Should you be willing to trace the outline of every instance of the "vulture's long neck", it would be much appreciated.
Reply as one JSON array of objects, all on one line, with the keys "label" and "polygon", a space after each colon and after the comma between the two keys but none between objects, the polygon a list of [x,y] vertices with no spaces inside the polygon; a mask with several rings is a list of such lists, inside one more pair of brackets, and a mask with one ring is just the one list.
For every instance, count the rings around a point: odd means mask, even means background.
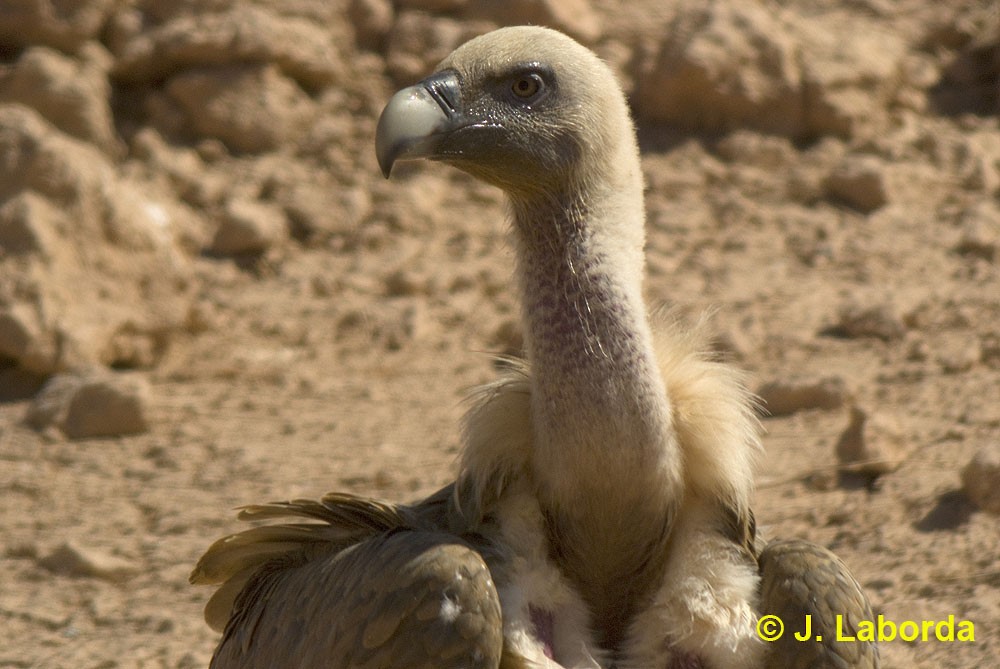
[{"label": "vulture's long neck", "polygon": [[658,369],[642,293],[644,223],[642,181],[634,146],[626,146],[607,172],[560,190],[558,196],[512,199],[527,348],[532,367],[532,416],[535,448],[533,473],[548,526],[552,556],[580,589],[592,610],[594,625],[607,648],[618,647],[633,608],[658,581],[669,526],[680,495],[680,462],[664,383]]}]

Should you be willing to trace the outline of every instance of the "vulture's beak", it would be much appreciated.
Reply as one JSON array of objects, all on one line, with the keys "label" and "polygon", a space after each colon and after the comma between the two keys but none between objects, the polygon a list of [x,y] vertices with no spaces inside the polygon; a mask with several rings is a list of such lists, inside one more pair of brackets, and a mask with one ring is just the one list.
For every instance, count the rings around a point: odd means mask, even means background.
[{"label": "vulture's beak", "polygon": [[376,132],[376,156],[384,176],[388,179],[393,165],[397,160],[433,157],[441,138],[453,130],[466,125],[461,103],[460,79],[454,70],[445,70],[429,77],[417,84],[401,90],[390,99],[379,119]]}]

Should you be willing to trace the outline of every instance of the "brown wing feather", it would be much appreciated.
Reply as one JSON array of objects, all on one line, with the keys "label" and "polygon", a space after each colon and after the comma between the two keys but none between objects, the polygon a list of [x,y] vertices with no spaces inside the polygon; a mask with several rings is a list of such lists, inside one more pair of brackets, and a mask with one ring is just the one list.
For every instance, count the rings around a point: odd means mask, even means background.
[{"label": "brown wing feather", "polygon": [[[827,549],[803,540],[770,541],[759,557],[761,576],[761,615],[777,615],[784,624],[784,635],[771,645],[767,667],[775,669],[876,669],[879,665],[878,648],[873,642],[837,642],[837,615],[842,616],[844,630],[855,630],[859,620],[871,620],[873,616],[870,604],[862,589],[843,562]],[[797,641],[792,633],[803,633],[807,614],[810,618],[813,638],[822,637],[822,641]]]},{"label": "brown wing feather", "polygon": [[400,668],[494,668],[499,665],[503,644],[500,605],[489,570],[476,549],[449,534],[400,530],[375,535],[347,549],[313,557],[301,564],[278,564],[257,572],[237,600],[236,610],[213,660],[212,668],[273,669],[277,667],[365,669]]},{"label": "brown wing feather", "polygon": [[320,521],[331,526],[347,530],[382,531],[406,524],[408,515],[405,507],[369,498],[339,492],[326,494],[321,500],[300,499],[286,502],[275,502],[241,507],[239,516],[240,520],[257,521],[296,516]]},{"label": "brown wing feather", "polygon": [[[240,667],[338,667],[364,669],[389,666],[413,669],[424,667],[498,667],[503,644],[499,602],[492,577],[481,555],[486,546],[474,546],[465,539],[443,531],[454,519],[452,486],[445,487],[416,506],[399,506],[348,494],[332,493],[319,500],[296,500],[243,507],[239,518],[256,522],[295,517],[313,521],[257,526],[216,541],[201,558],[190,578],[193,583],[222,584],[204,611],[209,624],[224,633],[212,665],[219,668]],[[506,661],[510,667],[517,667],[518,658],[511,654]]]},{"label": "brown wing feather", "polygon": [[199,560],[189,579],[192,584],[224,584],[214,595],[206,608],[206,620],[212,628],[221,632],[227,622],[234,601],[240,590],[239,583],[245,584],[255,569],[279,559],[294,563],[313,553],[340,550],[377,533],[403,528],[430,530],[443,527],[447,516],[446,504],[451,497],[450,485],[416,506],[408,507],[343,493],[331,493],[318,500],[294,500],[241,507],[239,519],[251,521],[262,521],[296,517],[317,521],[308,523],[285,523],[251,528],[215,541]]}]

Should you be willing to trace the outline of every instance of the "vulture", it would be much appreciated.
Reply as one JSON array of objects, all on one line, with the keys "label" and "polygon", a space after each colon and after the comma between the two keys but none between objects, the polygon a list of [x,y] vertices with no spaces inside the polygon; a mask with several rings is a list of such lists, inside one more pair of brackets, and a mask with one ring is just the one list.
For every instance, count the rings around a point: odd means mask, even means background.
[{"label": "vulture", "polygon": [[[428,78],[395,94],[384,109],[376,131],[376,156],[386,178],[397,161],[422,158],[446,163],[506,192],[525,340],[525,359],[506,359],[498,379],[475,391],[463,427],[463,445],[454,482],[422,501],[407,506],[345,494],[244,507],[240,518],[267,522],[216,541],[198,562],[191,582],[221,585],[206,607],[206,620],[223,635],[212,662],[214,668],[481,669],[544,667],[635,669],[877,667],[878,649],[869,642],[837,642],[873,616],[869,602],[845,565],[827,549],[802,541],[760,542],[750,506],[755,462],[761,449],[754,402],[739,373],[702,352],[703,327],[682,327],[676,318],[648,313],[642,296],[644,231],[643,181],[636,135],[624,94],[611,71],[595,54],[561,33],[540,27],[510,27],[487,33],[457,48]],[[786,631],[778,641],[762,641],[758,623],[777,615]]]}]

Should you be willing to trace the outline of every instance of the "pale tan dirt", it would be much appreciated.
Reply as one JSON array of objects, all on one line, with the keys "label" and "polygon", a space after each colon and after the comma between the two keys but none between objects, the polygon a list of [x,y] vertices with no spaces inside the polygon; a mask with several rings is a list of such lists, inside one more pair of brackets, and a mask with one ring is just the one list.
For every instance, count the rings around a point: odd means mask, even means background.
[{"label": "pale tan dirt", "polygon": [[[648,188],[648,299],[691,315],[713,309],[720,349],[750,374],[753,388],[782,388],[782,415],[764,419],[766,455],[759,472],[756,514],[766,536],[805,537],[836,550],[866,587],[877,610],[892,621],[964,619],[975,624],[975,642],[897,641],[882,645],[885,667],[991,667],[1000,653],[1000,520],[971,504],[960,475],[979,450],[1000,448],[1000,15],[994,2],[806,2],[771,5],[636,2],[621,10],[611,0],[496,3],[475,0],[105,1],[62,3],[0,3],[0,621],[0,667],[205,667],[217,638],[200,617],[210,591],[187,585],[188,573],[209,542],[239,527],[232,509],[240,504],[347,491],[406,501],[432,491],[452,477],[465,390],[493,376],[489,353],[517,351],[519,332],[501,195],[442,165],[403,166],[389,183],[377,173],[372,140],[376,116],[393,89],[420,76],[455,45],[498,24],[531,21],[554,24],[584,39],[619,70],[637,108]],[[45,378],[96,365],[148,381],[136,416],[122,416],[119,425],[149,427],[139,435],[69,440],[58,416],[36,429],[24,422]],[[837,477],[837,447],[856,404],[869,418],[854,450],[884,457],[880,477]]]}]

